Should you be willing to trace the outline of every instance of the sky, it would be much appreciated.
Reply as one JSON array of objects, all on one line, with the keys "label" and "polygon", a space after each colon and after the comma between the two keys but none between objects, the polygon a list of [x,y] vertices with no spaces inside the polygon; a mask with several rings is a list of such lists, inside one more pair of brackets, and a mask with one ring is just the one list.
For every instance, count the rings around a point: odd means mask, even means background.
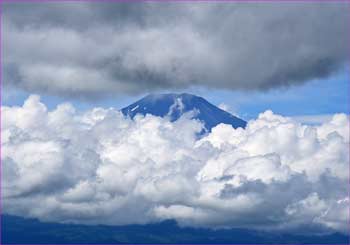
[{"label": "sky", "polygon": [[[201,96],[217,106],[226,105],[225,109],[245,120],[257,118],[258,114],[269,109],[275,112],[286,116],[297,117],[303,122],[316,123],[320,122],[319,118],[323,116],[324,120],[328,120],[330,115],[337,113],[344,113],[349,114],[349,100],[350,86],[349,73],[347,69],[342,69],[330,77],[323,79],[316,79],[308,81],[305,84],[288,87],[271,89],[267,91],[236,91],[199,88],[182,89],[174,90],[160,90],[155,93],[169,93],[173,92],[178,93],[186,92]],[[118,109],[125,107],[149,93],[142,93],[137,95],[119,95],[102,99],[93,100],[68,98],[50,95],[43,95],[42,100],[49,108],[53,109],[59,104],[68,101],[81,110],[87,110],[97,106],[106,108],[111,107]],[[19,89],[5,89],[3,92],[3,105],[22,105],[30,93]]]},{"label": "sky", "polygon": [[[3,3],[2,36],[3,68],[1,144],[2,148],[4,213],[35,218],[45,221],[85,224],[144,224],[171,219],[184,226],[219,228],[227,227],[291,231],[306,226],[310,228],[307,232],[347,232],[348,225],[349,109],[349,37],[348,32],[349,4],[344,2],[302,3],[210,3],[206,2],[161,4],[156,2],[124,3],[62,2],[44,3]],[[119,111],[148,93],[185,92],[199,95],[216,105],[248,121],[247,127],[235,129],[228,125],[220,124],[201,138],[197,138],[204,126],[187,112],[176,122],[150,115],[137,117],[133,120],[122,115]]]},{"label": "sky", "polygon": [[348,3],[268,3],[245,4],[237,3],[222,4],[208,3],[173,3],[165,5],[146,3],[97,4],[93,3],[52,3],[4,4],[3,31],[4,70],[3,79],[3,105],[20,105],[32,93],[40,94],[44,102],[51,108],[64,101],[69,101],[79,108],[88,109],[97,106],[121,108],[150,93],[173,92],[189,92],[202,96],[217,105],[224,104],[234,113],[247,120],[254,118],[261,112],[267,109],[289,116],[322,115],[349,111],[346,107],[349,89],[348,53],[346,27],[349,20]]}]

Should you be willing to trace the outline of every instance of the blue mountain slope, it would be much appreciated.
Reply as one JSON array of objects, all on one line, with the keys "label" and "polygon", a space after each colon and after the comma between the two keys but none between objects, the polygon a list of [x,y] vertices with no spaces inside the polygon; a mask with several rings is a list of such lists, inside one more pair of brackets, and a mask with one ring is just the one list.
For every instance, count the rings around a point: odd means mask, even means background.
[{"label": "blue mountain slope", "polygon": [[329,244],[348,244],[349,235],[332,232],[327,234],[311,235],[303,235],[293,232],[286,233],[282,232],[267,232],[244,229],[213,229],[182,227],[178,226],[175,221],[170,220],[159,223],[143,225],[108,226],[104,225],[82,225],[51,223],[47,223],[41,222],[35,219],[29,219],[7,215],[2,215],[1,236],[1,244],[128,244],[229,244]]},{"label": "blue mountain slope", "polygon": [[185,93],[181,94],[171,94],[151,94],[126,107],[121,110],[123,114],[134,118],[138,113],[143,115],[150,114],[162,117],[169,116],[171,121],[175,121],[185,113],[191,111],[195,111],[193,119],[198,119],[204,123],[206,129],[209,131],[218,124],[222,123],[231,125],[235,128],[242,127],[243,129],[246,125],[246,122],[240,118],[236,117],[225,111],[218,108],[201,97]]}]

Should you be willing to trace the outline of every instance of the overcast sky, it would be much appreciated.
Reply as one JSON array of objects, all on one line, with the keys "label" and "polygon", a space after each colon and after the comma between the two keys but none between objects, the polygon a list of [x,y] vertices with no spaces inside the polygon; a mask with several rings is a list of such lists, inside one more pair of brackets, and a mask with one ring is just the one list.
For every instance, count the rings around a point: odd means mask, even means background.
[{"label": "overcast sky", "polygon": [[64,101],[69,101],[81,109],[89,109],[96,106],[122,108],[151,92],[188,92],[200,95],[217,105],[222,104],[231,112],[247,120],[257,117],[260,112],[269,109],[282,114],[303,119],[307,116],[315,116],[316,121],[338,112],[348,113],[349,84],[347,23],[349,23],[349,4],[345,3],[172,3],[163,4],[149,2],[132,3],[51,2],[47,3],[4,3],[2,28],[3,32],[4,71],[3,103],[7,105],[21,105],[30,94],[40,94],[46,105],[51,108]]},{"label": "overcast sky", "polygon": [[148,2],[132,3],[53,2],[51,3],[14,3],[4,4],[3,15],[4,83],[29,92],[74,97],[93,98],[124,94],[139,94],[167,89],[184,89],[194,87],[254,91],[305,83],[310,80],[327,78],[340,71],[348,60],[348,50],[349,36],[346,29],[349,22],[348,3],[184,3],[169,3],[165,4]]}]

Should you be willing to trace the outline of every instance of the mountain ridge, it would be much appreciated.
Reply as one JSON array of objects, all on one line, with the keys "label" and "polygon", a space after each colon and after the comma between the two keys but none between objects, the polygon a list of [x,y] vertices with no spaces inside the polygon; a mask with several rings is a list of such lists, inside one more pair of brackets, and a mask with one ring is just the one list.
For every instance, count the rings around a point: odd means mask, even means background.
[{"label": "mountain ridge", "polygon": [[206,131],[211,131],[212,128],[221,123],[228,124],[235,128],[242,127],[240,128],[245,128],[247,122],[223,110],[212,104],[203,98],[202,97],[187,93],[165,93],[161,94],[150,94],[133,103],[128,106],[121,109],[121,112],[126,116],[133,118],[138,114],[144,115],[149,114],[156,116],[163,117],[168,116],[171,121],[175,121],[181,117],[185,112],[194,111],[193,119],[197,119],[204,123]]},{"label": "mountain ridge", "polygon": [[166,220],[161,222],[142,225],[129,225],[119,226],[97,225],[80,225],[76,224],[43,222],[33,218],[25,218],[17,216],[2,214],[2,222],[1,231],[3,244],[128,244],[229,244],[255,244],[259,243],[272,244],[299,244],[346,244],[350,236],[335,232],[327,234],[313,235],[303,235],[293,232],[288,233],[280,232],[267,232],[240,228],[224,229],[195,228],[189,227],[181,227],[173,220]]}]

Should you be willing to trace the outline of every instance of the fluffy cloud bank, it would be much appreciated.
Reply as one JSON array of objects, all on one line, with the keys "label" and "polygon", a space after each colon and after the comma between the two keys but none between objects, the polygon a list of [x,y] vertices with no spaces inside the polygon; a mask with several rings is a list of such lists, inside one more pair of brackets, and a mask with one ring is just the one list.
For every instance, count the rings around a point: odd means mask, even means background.
[{"label": "fluffy cloud bank", "polygon": [[184,88],[194,86],[234,89],[262,89],[301,83],[310,79],[327,77],[340,68],[348,61],[348,42],[349,4],[344,2],[328,3],[206,3],[131,3],[52,2],[48,3],[3,3],[4,80],[6,84],[32,92],[77,96],[82,96],[88,98],[121,92],[135,93],[163,89]]},{"label": "fluffy cloud bank", "polygon": [[343,114],[335,114],[331,121],[318,126],[307,126],[268,111],[260,114],[258,118],[249,122],[246,129],[234,129],[228,125],[221,124],[214,128],[211,133],[200,139],[195,137],[202,127],[201,123],[190,119],[190,113],[172,124],[166,119],[149,115],[136,117],[134,121],[124,117],[118,110],[98,108],[82,113],[76,111],[71,104],[62,104],[50,112],[37,95],[28,98],[22,107],[2,107],[2,152],[3,176],[2,188],[4,212],[29,217],[35,217],[47,221],[95,224],[124,224],[156,222],[167,219],[174,219],[182,225],[216,227],[242,227],[268,229],[291,229],[305,225],[322,229],[333,229],[346,232],[349,217],[348,210],[349,202],[347,189],[349,176],[349,118]]}]

